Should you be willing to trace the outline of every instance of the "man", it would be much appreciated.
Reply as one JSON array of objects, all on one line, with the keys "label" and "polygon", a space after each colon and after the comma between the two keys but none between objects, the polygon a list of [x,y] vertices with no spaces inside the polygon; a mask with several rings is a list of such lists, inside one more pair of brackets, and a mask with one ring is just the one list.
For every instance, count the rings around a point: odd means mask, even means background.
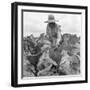
[{"label": "man", "polygon": [[54,47],[55,45],[56,47],[57,43],[58,45],[61,40],[61,34],[60,25],[56,24],[57,20],[56,21],[53,15],[49,15],[48,17],[48,21],[45,21],[45,23],[49,23],[47,25],[47,31],[46,29],[47,36],[51,42]]}]

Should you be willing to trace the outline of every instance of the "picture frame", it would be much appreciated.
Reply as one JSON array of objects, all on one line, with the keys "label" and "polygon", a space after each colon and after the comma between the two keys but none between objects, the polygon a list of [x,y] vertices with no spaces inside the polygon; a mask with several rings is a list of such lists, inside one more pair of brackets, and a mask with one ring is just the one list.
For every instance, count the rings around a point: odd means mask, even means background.
[{"label": "picture frame", "polygon": [[[53,4],[35,3],[21,2],[15,2],[11,4],[11,86],[16,87],[36,86],[49,85],[68,84],[83,83],[87,83],[88,81],[88,44],[88,20],[88,8],[89,7],[85,6],[65,5]],[[78,49],[79,57],[80,57],[78,63],[74,63],[75,65],[77,64],[77,66],[75,67],[72,65],[75,69],[77,69],[76,71],[70,67],[68,68],[67,60],[66,62],[67,57],[64,61],[65,65],[66,67],[66,64],[68,69],[65,69],[64,64],[62,66],[61,63],[60,61],[60,66],[57,68],[61,70],[61,71],[58,72],[58,71],[54,74],[51,74],[53,69],[50,68],[51,70],[48,70],[48,73],[44,75],[45,72],[41,73],[39,70],[37,71],[38,66],[37,68],[36,66],[36,70],[34,65],[36,65],[35,61],[33,59],[32,63],[25,60],[24,62],[24,59],[32,54],[32,56],[35,57],[31,52],[31,54],[29,53],[31,49],[32,48],[28,48],[27,50],[27,43],[28,39],[35,38],[36,41],[35,42],[32,46],[39,40],[39,35],[46,32],[46,24],[50,23],[51,22],[58,22],[58,20],[54,20],[56,19],[51,15],[53,20],[50,20],[50,16],[48,16],[49,14],[53,14],[55,15],[57,19],[61,20],[62,25],[58,26],[63,28],[60,29],[63,34],[60,35],[63,37],[59,43],[58,49],[59,51],[59,46],[64,46],[65,44],[62,45],[63,40],[65,40],[69,41],[67,39],[69,37],[76,38],[75,41],[76,39],[78,40],[74,42],[75,44],[75,46],[77,42],[80,48]],[[57,70],[56,66],[57,66],[56,62],[54,62],[50,61],[51,66],[53,66],[55,71],[56,70]],[[66,46],[60,51],[60,55],[69,49],[70,52],[69,46],[66,50]],[[66,36],[66,40],[64,36],[67,32],[71,32],[67,35]],[[73,40],[75,39],[69,39],[70,43],[71,46],[72,45],[70,40],[74,41]],[[62,69],[63,66],[64,75],[63,73],[61,76]],[[49,45],[56,45],[56,43],[52,43]],[[40,60],[41,56],[38,58],[37,56],[36,59]],[[71,34],[75,32],[76,36]],[[32,72],[31,74],[31,68],[35,68],[32,70],[33,74]],[[42,51],[43,48],[41,46],[40,50]],[[76,50],[75,48],[70,54]],[[74,53],[73,55],[69,56],[71,58],[73,57]],[[58,52],[57,54],[57,58],[59,56]],[[62,55],[60,60],[62,61],[62,57],[63,59]],[[24,68],[27,68],[28,67],[29,71]],[[79,35],[78,38],[79,39],[77,39],[77,35]],[[35,51],[34,54],[36,52],[36,48],[35,47]],[[26,56],[26,53],[28,53],[28,56]],[[77,71],[80,74],[76,74]],[[32,66],[31,64],[34,62],[34,63]],[[70,70],[72,69],[73,71],[71,72]],[[48,18],[48,20],[44,20]],[[41,40],[40,45],[42,42]],[[71,30],[71,31],[68,30],[72,29]],[[26,41],[26,44],[23,44],[25,43]],[[74,62],[76,60],[75,58]],[[29,64],[29,68],[28,65],[28,63]],[[78,69],[76,67],[80,68]],[[30,58],[29,61],[31,60]],[[71,61],[72,63],[72,58]],[[26,66],[23,65],[25,64]],[[25,52],[25,56],[24,54]]]}]

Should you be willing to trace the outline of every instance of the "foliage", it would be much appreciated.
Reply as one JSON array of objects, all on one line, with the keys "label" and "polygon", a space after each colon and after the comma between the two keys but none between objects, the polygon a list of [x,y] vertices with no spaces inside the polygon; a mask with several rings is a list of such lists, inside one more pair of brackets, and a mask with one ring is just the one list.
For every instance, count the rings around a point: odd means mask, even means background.
[{"label": "foliage", "polygon": [[[49,47],[49,55],[51,59],[57,63],[57,66],[53,66],[46,72],[43,72],[43,77],[44,76],[48,75],[52,76],[50,75],[66,75],[68,71],[70,75],[71,73],[67,70],[71,70],[70,66],[69,68],[67,64],[67,69],[66,67],[62,70],[63,69],[59,69],[61,68],[60,63],[62,62],[62,58],[65,56],[62,55],[62,51],[65,50],[70,58],[71,56],[72,58],[72,62],[73,60],[74,59],[74,61],[77,61],[76,57],[75,60],[74,57],[79,56],[80,56],[80,47],[79,49],[80,43],[80,37],[76,37],[78,36],[74,34],[66,34],[68,33],[62,35],[62,41],[60,43],[57,47],[52,47],[52,45],[50,49]],[[25,56],[24,54],[25,59],[24,57],[24,63],[27,62],[23,67],[24,68],[25,68],[23,72],[24,72],[23,76],[38,76],[39,71],[37,65],[39,62],[40,57],[42,56],[43,52],[41,48],[44,46],[45,42],[43,43],[44,38],[45,40],[49,40],[48,39],[44,34],[43,32],[39,37],[34,37],[33,35],[29,36],[23,38],[23,49]],[[73,69],[76,69],[75,65],[77,65],[76,63],[72,63],[73,71],[74,72],[76,71]],[[40,66],[41,70],[47,68],[43,66],[43,64]],[[78,68],[80,69],[80,67],[78,64]],[[64,68],[65,63],[63,66]],[[67,59],[68,61],[70,60],[68,59]],[[76,74],[75,72],[74,74]],[[80,58],[79,59],[80,61]],[[45,73],[45,75],[44,74]]]}]

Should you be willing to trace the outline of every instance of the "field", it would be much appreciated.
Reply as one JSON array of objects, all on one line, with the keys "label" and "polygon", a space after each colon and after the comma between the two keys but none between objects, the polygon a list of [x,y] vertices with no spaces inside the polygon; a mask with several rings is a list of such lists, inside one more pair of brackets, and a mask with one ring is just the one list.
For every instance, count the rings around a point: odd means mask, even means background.
[{"label": "field", "polygon": [[23,69],[23,75],[21,76],[26,77],[31,77],[48,76],[53,76],[70,75],[76,75],[80,74],[80,37],[76,37],[78,36],[75,34],[69,34],[67,33],[62,35],[62,40],[59,42],[58,46],[52,46],[52,44],[48,38],[43,34],[42,33],[39,37],[35,37],[32,35],[28,36],[23,38],[23,66],[22,71]]}]

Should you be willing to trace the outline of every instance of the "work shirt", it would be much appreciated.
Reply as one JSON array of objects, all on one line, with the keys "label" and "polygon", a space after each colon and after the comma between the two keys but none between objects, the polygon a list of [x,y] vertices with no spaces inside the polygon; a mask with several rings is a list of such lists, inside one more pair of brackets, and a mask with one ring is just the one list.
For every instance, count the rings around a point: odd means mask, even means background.
[{"label": "work shirt", "polygon": [[47,28],[47,34],[49,38],[57,38],[58,36],[58,31],[60,30],[60,26],[56,24],[54,28],[51,28],[48,23]]}]

